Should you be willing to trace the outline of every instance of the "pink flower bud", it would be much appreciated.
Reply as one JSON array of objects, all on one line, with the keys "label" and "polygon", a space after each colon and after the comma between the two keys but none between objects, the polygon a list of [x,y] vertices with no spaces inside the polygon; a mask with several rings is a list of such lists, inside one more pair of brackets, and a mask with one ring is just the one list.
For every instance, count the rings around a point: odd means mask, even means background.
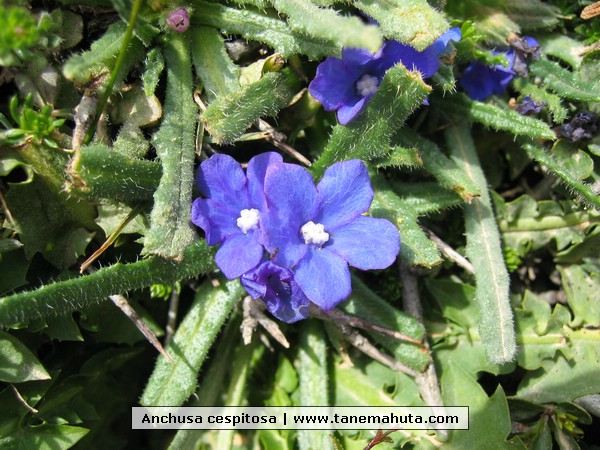
[{"label": "pink flower bud", "polygon": [[186,31],[190,24],[190,20],[189,15],[186,9],[181,8],[177,10],[170,13],[166,20],[168,27],[176,31],[181,33]]}]

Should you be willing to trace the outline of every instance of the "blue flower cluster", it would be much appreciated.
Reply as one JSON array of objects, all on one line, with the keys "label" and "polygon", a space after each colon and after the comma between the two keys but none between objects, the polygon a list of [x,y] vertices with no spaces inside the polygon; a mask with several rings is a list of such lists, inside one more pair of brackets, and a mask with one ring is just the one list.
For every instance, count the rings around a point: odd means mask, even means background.
[{"label": "blue flower cluster", "polygon": [[261,298],[271,313],[280,320],[290,323],[307,317],[309,304],[313,303],[325,310],[331,310],[351,293],[350,266],[363,270],[382,269],[390,266],[395,260],[400,248],[400,240],[397,228],[387,220],[365,216],[372,202],[373,194],[367,169],[359,159],[336,163],[328,168],[316,187],[309,172],[300,166],[283,162],[279,154],[270,152],[258,155],[250,160],[245,174],[240,164],[228,155],[217,154],[202,163],[197,174],[197,185],[203,197],[195,200],[192,206],[192,222],[204,230],[208,245],[221,244],[214,261],[228,279],[241,278],[241,283],[252,298]]},{"label": "blue flower cluster", "polygon": [[377,53],[373,54],[364,49],[354,48],[343,49],[341,58],[329,57],[318,66],[315,77],[309,85],[309,91],[314,98],[322,104],[326,111],[337,111],[337,118],[341,124],[346,125],[360,113],[377,90],[386,71],[400,62],[409,69],[421,71],[423,78],[429,78],[437,72],[440,64],[440,58],[446,55],[450,41],[457,41],[461,39],[461,33],[459,28],[451,28],[426,49],[420,52],[410,46],[394,41],[387,41]]}]

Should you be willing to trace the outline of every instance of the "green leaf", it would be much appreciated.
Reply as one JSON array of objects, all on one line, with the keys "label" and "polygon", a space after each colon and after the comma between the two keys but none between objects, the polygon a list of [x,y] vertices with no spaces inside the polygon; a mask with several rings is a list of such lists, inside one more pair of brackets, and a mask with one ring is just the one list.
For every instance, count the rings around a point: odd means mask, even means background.
[{"label": "green leaf", "polygon": [[498,386],[494,394],[489,399],[483,389],[468,372],[456,365],[451,365],[442,373],[441,386],[444,403],[448,405],[469,407],[469,430],[450,430],[448,442],[442,444],[439,448],[443,450],[477,448],[512,449],[527,449],[517,437],[507,441],[507,437],[511,431],[511,421],[506,398],[502,387]]},{"label": "green leaf", "polygon": [[395,139],[408,146],[415,146],[420,150],[423,161],[424,168],[436,178],[442,187],[453,190],[464,200],[468,202],[475,197],[479,196],[480,189],[468,175],[466,171],[458,167],[456,163],[442,153],[436,144],[422,137],[410,129],[406,128],[396,134]]},{"label": "green leaf", "polygon": [[[136,20],[134,28],[134,32],[137,38],[138,38],[143,42],[145,46],[149,46],[155,36],[159,33],[159,29],[155,26],[151,25],[149,21],[141,14],[138,14]],[[119,14],[124,23],[128,24],[131,20],[132,10],[135,6],[135,0],[110,0],[114,8]]]},{"label": "green leaf", "polygon": [[234,307],[241,299],[243,290],[238,280],[225,282],[220,288],[214,288],[210,281],[206,281],[197,292],[194,302],[175,333],[172,343],[168,346],[167,351],[174,361],[173,366],[164,357],[160,356],[139,403],[145,406],[181,406],[189,396],[193,393],[196,386],[198,374],[215,339],[222,326]]},{"label": "green leaf", "polygon": [[448,25],[441,14],[430,6],[425,0],[352,0],[353,5],[367,14],[378,22],[385,37],[399,41],[410,45],[421,51],[427,47],[444,32],[448,29]]},{"label": "green leaf", "polygon": [[535,101],[539,103],[548,103],[547,107],[552,115],[553,121],[556,123],[560,123],[564,122],[568,115],[567,109],[562,105],[561,98],[557,95],[551,93],[536,84],[529,82],[525,79],[521,78],[516,78],[513,83],[513,87],[517,90],[524,96],[530,96]]},{"label": "green leaf", "polygon": [[202,240],[187,248],[183,260],[179,262],[153,257],[130,264],[116,264],[100,269],[92,274],[49,284],[38,289],[19,293],[11,296],[0,298],[0,325],[6,326],[39,318],[68,313],[105,300],[116,292],[121,293],[150,286],[155,283],[172,284],[183,278],[194,277],[214,269],[213,257],[215,253],[206,246],[206,242]]},{"label": "green leaf", "polygon": [[13,336],[0,330],[0,380],[5,382],[14,383],[19,383],[34,380],[45,380],[50,378],[50,376],[36,357],[23,343]]},{"label": "green leaf", "polygon": [[73,166],[75,179],[74,183],[79,190],[94,198],[102,198],[131,204],[137,202],[151,199],[159,184],[162,172],[161,165],[155,162],[127,157],[101,144],[94,144],[81,148],[74,161]]},{"label": "green leaf", "polygon": [[[299,392],[298,405],[305,406],[326,406],[330,405],[329,391],[328,387],[329,383],[326,340],[320,323],[312,318],[302,324],[298,353]],[[298,443],[300,450],[323,449],[332,449],[332,444],[326,430],[298,430]]]},{"label": "green leaf", "polygon": [[[126,27],[125,23],[115,23],[110,26],[102,37],[94,42],[88,51],[70,57],[63,66],[63,75],[81,89],[92,85],[95,92],[100,92],[107,86],[125,35]],[[142,43],[137,39],[132,39],[130,43],[120,71],[120,80],[124,77],[134,65],[143,58],[144,52]]]},{"label": "green leaf", "polygon": [[374,161],[377,168],[398,167],[407,167],[414,168],[423,166],[423,162],[419,150],[416,148],[409,148],[394,146],[387,155],[377,159]]},{"label": "green leaf", "polygon": [[389,182],[395,193],[399,195],[403,204],[415,211],[417,215],[426,215],[463,204],[463,200],[456,192],[447,189],[441,188],[439,184],[434,182],[426,182],[412,183],[402,182],[396,179],[389,180]]},{"label": "green leaf", "polygon": [[[424,339],[424,330],[417,320],[405,313],[395,308],[377,295],[357,277],[353,277],[352,284],[353,289],[351,295],[341,306],[342,310],[352,315],[389,329],[396,330],[403,334],[418,340]],[[429,356],[423,348],[415,345],[399,341],[393,338],[373,332],[368,332],[371,337],[394,355],[396,360],[417,371],[423,371],[430,361]]]},{"label": "green leaf", "polygon": [[568,402],[585,395],[600,392],[600,379],[597,375],[598,367],[597,363],[600,359],[600,331],[596,329],[584,329],[572,331],[567,329],[565,334],[569,347],[569,358],[559,354],[552,360],[543,361],[542,367],[534,371],[526,373],[521,382],[517,391],[517,396],[540,403],[556,402]]},{"label": "green leaf", "polygon": [[239,89],[240,68],[234,64],[226,51],[223,38],[217,29],[211,27],[199,26],[192,29],[192,58],[196,73],[202,83],[203,91],[210,103],[220,96],[229,95]]},{"label": "green leaf", "polygon": [[145,93],[147,97],[151,97],[154,93],[159,82],[161,74],[164,68],[165,62],[164,58],[161,52],[158,48],[152,48],[147,54],[144,63],[144,71],[141,76],[142,81]]},{"label": "green leaf", "polygon": [[428,267],[434,267],[442,262],[437,245],[429,239],[417,222],[417,211],[410,205],[410,201],[405,203],[392,189],[388,182],[381,176],[376,176],[371,178],[374,191],[374,197],[371,205],[370,214],[374,217],[385,218],[398,227],[401,238],[400,256],[407,264]]},{"label": "green leaf", "polygon": [[285,70],[281,72],[268,72],[259,81],[243,87],[229,95],[217,99],[202,113],[201,119],[207,130],[213,137],[217,143],[229,143],[241,136],[244,132],[253,122],[261,117],[274,116],[284,107],[288,104],[299,89],[298,80],[294,73],[289,70]]},{"label": "green leaf", "polygon": [[408,71],[403,65],[399,64],[387,71],[377,91],[359,117],[346,126],[340,125],[335,126],[328,144],[320,158],[313,164],[312,169],[315,174],[322,174],[333,162],[357,158],[367,161],[385,157],[390,153],[390,141],[394,132],[402,126],[408,117],[423,101],[431,88],[423,82],[419,72],[415,71]]},{"label": "green leaf", "polygon": [[195,0],[194,5],[196,9],[191,19],[193,24],[211,26],[226,34],[233,35],[240,35],[246,39],[258,41],[268,45],[286,57],[302,53],[312,59],[341,54],[341,45],[325,41],[293,31],[283,20],[271,17],[250,7],[241,9],[199,0]]},{"label": "green leaf", "polygon": [[0,438],[0,447],[7,450],[29,450],[33,449],[44,450],[66,450],[71,448],[90,431],[85,428],[66,425],[45,424],[26,427],[6,437]]},{"label": "green leaf", "polygon": [[582,326],[595,327],[600,327],[600,303],[597,299],[597,295],[600,290],[600,275],[596,272],[588,272],[581,266],[573,265],[571,266],[557,266],[561,277],[563,287],[567,296],[568,304],[573,312],[574,318],[571,327],[578,327]]},{"label": "green leaf", "polygon": [[561,139],[554,143],[552,150],[552,156],[556,161],[560,161],[562,169],[567,172],[570,176],[576,180],[582,180],[591,176],[594,171],[594,163],[589,154],[582,150],[578,149],[576,145],[569,142],[567,140]]},{"label": "green leaf", "polygon": [[583,43],[567,35],[561,33],[561,34],[551,33],[537,37],[536,36],[544,55],[549,55],[558,58],[567,63],[573,68],[577,68],[580,66],[585,47]]},{"label": "green leaf", "polygon": [[465,94],[457,94],[450,97],[444,97],[443,105],[432,102],[432,107],[439,108],[461,118],[467,118],[472,121],[479,122],[500,131],[507,131],[516,135],[528,136],[534,139],[546,139],[555,140],[555,134],[546,123],[534,118],[522,115],[513,110],[506,108],[502,108],[491,103],[485,103],[469,99]]},{"label": "green leaf", "polygon": [[512,361],[516,354],[516,345],[512,313],[509,296],[509,279],[503,257],[500,241],[500,236],[487,189],[487,183],[479,162],[470,133],[466,126],[450,127],[445,133],[448,144],[456,164],[468,174],[481,190],[481,196],[465,206],[465,228],[467,239],[466,253],[476,270],[476,290],[475,300],[481,307],[479,331],[490,363],[504,363]]},{"label": "green leaf", "polygon": [[566,99],[597,102],[600,101],[600,88],[596,82],[589,81],[585,81],[576,73],[571,72],[563,68],[558,64],[546,59],[541,59],[530,64],[529,68],[532,74],[542,79],[544,86]]},{"label": "green leaf", "polygon": [[579,195],[587,203],[594,206],[600,210],[600,198],[594,190],[592,186],[576,179],[565,167],[565,163],[556,159],[542,148],[536,145],[525,142],[522,146],[532,158],[544,166],[558,177],[566,186]]},{"label": "green leaf", "polygon": [[344,47],[352,47],[365,48],[374,53],[381,47],[382,39],[378,26],[372,25],[366,25],[357,17],[350,16],[346,17],[340,15],[332,9],[318,7],[305,0],[270,0],[273,5],[281,14],[285,15],[288,23],[293,31],[309,36],[336,43]]},{"label": "green leaf", "polygon": [[[30,264],[30,263],[26,258],[23,250],[16,251],[9,249],[7,253],[5,250],[0,251],[0,273],[2,274],[0,277],[0,295],[3,295],[28,283],[26,277]],[[18,241],[10,239],[0,239],[0,247],[4,247],[6,249],[7,242],[14,241],[18,243],[19,249],[23,245]],[[7,244],[10,245],[18,245],[16,244]]]},{"label": "green leaf", "polygon": [[584,236],[596,223],[600,222],[600,213],[590,210],[575,208],[571,202],[559,202],[544,200],[537,202],[530,196],[524,195],[508,203],[497,201],[498,224],[502,233],[505,246],[517,250],[521,257],[546,246],[550,241],[555,240],[557,250],[565,250],[569,245],[584,242]]},{"label": "green leaf", "polygon": [[153,143],[162,166],[162,176],[154,195],[154,204],[150,217],[150,227],[145,237],[143,254],[156,254],[169,258],[180,259],[186,247],[194,241],[195,232],[190,219],[191,214],[192,188],[194,184],[195,134],[197,115],[197,109],[193,99],[193,87],[189,41],[182,34],[172,34],[165,48],[165,57],[167,64],[167,88],[163,119],[160,128],[153,136]]}]

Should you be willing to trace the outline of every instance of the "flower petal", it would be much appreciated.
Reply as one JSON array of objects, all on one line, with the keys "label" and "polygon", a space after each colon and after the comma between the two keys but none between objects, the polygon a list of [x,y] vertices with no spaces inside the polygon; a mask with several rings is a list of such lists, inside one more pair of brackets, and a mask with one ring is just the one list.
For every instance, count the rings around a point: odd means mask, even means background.
[{"label": "flower petal", "polygon": [[[346,65],[348,67],[356,67],[368,64],[375,59],[374,55],[367,50],[362,48],[344,48],[342,51],[342,60]],[[357,73],[361,73],[360,69]]]},{"label": "flower petal", "polygon": [[329,57],[317,67],[316,75],[309,85],[309,92],[318,102],[322,104],[325,110],[330,111],[338,109],[342,104],[346,103],[355,97],[355,84],[358,75],[339,58]]},{"label": "flower petal", "polygon": [[248,189],[250,200],[250,206],[254,207],[260,210],[265,209],[264,180],[266,175],[266,171],[269,166],[276,163],[280,163],[284,160],[281,155],[275,152],[265,152],[267,153],[262,153],[250,159],[247,169]]},{"label": "flower petal", "polygon": [[340,226],[353,220],[369,209],[373,198],[373,192],[366,166],[358,159],[335,163],[327,169],[317,187],[319,194],[319,203],[320,209],[315,221],[325,225],[326,231]]},{"label": "flower petal", "polygon": [[225,239],[215,256],[215,262],[227,279],[234,279],[249,271],[258,265],[262,258],[264,252],[263,248],[256,240],[253,234],[246,235],[240,232]]},{"label": "flower petal", "polygon": [[[352,101],[340,106],[337,112],[337,118],[340,124],[346,125],[356,117],[362,110],[366,105],[368,101],[372,96],[363,97],[359,99],[359,97],[355,96]],[[353,102],[356,101],[356,103]]]},{"label": "flower petal", "polygon": [[439,56],[435,49],[429,47],[421,52],[408,45],[402,44],[396,41],[390,41],[386,47],[384,52],[385,56],[385,60],[390,61],[400,62],[409,70],[417,70],[422,73],[423,78],[428,78],[434,75],[437,71],[439,67]]},{"label": "flower petal", "polygon": [[400,239],[398,229],[390,222],[384,219],[360,216],[356,220],[330,232],[332,237],[325,248],[338,254],[352,266],[362,270],[384,269],[390,266],[395,260],[400,248]]},{"label": "flower petal", "polygon": [[247,187],[247,179],[240,164],[230,156],[222,154],[216,154],[207,160],[201,163],[197,175],[197,184],[200,191],[204,197],[213,199],[230,206],[237,211],[248,208],[249,203]]},{"label": "flower petal", "polygon": [[261,298],[265,303],[269,312],[280,320],[289,323],[295,322],[308,316],[308,312],[309,300],[294,280],[293,273],[289,270],[267,261],[262,263],[255,269],[250,272],[243,275],[240,280],[242,285],[253,298]]},{"label": "flower petal", "polygon": [[448,30],[432,43],[430,47],[428,47],[438,58],[445,53],[449,43],[451,41],[457,42],[461,40],[462,35],[461,31],[459,27],[453,27]]},{"label": "flower petal", "polygon": [[306,223],[314,218],[317,206],[317,191],[310,174],[307,170],[297,165],[281,163],[269,166],[266,173],[265,182],[265,193],[269,210],[265,215],[262,226],[267,230],[265,244],[266,249],[270,252],[275,254],[275,261],[282,266],[289,267],[295,264],[306,252],[306,246],[300,235],[300,228]]},{"label": "flower petal", "polygon": [[230,235],[239,233],[240,230],[236,222],[238,212],[228,206],[214,200],[197,198],[192,204],[191,221],[197,226],[205,231],[206,240],[208,245],[213,245],[217,244]]},{"label": "flower petal", "polygon": [[302,290],[311,301],[327,311],[332,309],[339,303],[348,297],[351,292],[351,284],[350,273],[348,265],[342,258],[333,252],[326,249],[320,249],[310,246],[307,253],[300,261],[294,270],[296,281]]}]

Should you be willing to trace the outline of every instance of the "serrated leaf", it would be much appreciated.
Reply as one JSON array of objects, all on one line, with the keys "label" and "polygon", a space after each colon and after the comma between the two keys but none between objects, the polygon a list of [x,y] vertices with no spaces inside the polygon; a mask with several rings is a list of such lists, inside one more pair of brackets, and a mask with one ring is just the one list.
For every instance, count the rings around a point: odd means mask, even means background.
[{"label": "serrated leaf", "polygon": [[365,48],[373,52],[377,51],[381,47],[382,39],[378,26],[365,24],[357,17],[345,17],[340,15],[332,9],[318,7],[305,0],[270,0],[273,5],[280,13],[286,15],[286,19],[292,30],[305,35],[336,43],[344,47],[352,47]]},{"label": "serrated leaf", "polygon": [[321,156],[314,164],[312,168],[315,174],[322,174],[328,166],[337,161],[359,158],[368,161],[387,156],[390,152],[390,141],[394,132],[402,126],[408,117],[423,101],[431,88],[424,83],[418,71],[408,71],[403,65],[399,64],[387,71],[377,91],[368,103],[366,109],[356,119],[346,126],[336,125],[327,146]]},{"label": "serrated leaf", "polygon": [[399,41],[415,47],[418,51],[422,51],[449,28],[447,23],[442,15],[428,4],[425,0],[352,0],[353,5],[367,14],[378,22],[385,37]]},{"label": "serrated leaf", "polygon": [[556,402],[569,402],[579,397],[590,394],[600,392],[600,379],[597,375],[598,371],[598,362],[600,358],[600,329],[582,329],[565,333],[569,344],[570,357],[568,358],[560,354],[553,359],[544,361],[541,368],[531,372],[526,373],[521,382],[517,391],[517,396],[540,403]]},{"label": "serrated leaf", "polygon": [[202,113],[201,118],[207,130],[218,143],[229,143],[240,137],[251,124],[261,117],[276,115],[280,110],[288,104],[299,89],[298,79],[289,69],[281,72],[270,72],[264,75],[259,81],[243,87],[227,96],[221,97],[215,101]]},{"label": "serrated leaf", "polygon": [[494,449],[521,449],[527,449],[517,437],[507,441],[507,437],[511,431],[511,422],[506,398],[502,387],[498,386],[494,394],[489,399],[483,389],[468,372],[457,366],[451,364],[442,375],[441,384],[442,393],[445,405],[469,406],[469,430],[450,430],[449,439],[438,448],[442,450],[473,448],[489,448],[492,443]]},{"label": "serrated leaf", "polygon": [[475,301],[479,303],[481,308],[479,330],[490,363],[502,363],[511,362],[516,354],[516,344],[511,306],[509,296],[509,279],[503,257],[500,241],[500,235],[487,189],[487,183],[479,162],[469,130],[464,126],[448,128],[445,135],[454,160],[472,179],[481,190],[481,195],[465,206],[465,229],[467,237],[466,253],[470,261],[476,269],[476,289]]},{"label": "serrated leaf", "polygon": [[600,301],[598,301],[597,295],[600,290],[600,275],[596,272],[588,272],[580,266],[573,265],[571,266],[557,266],[561,277],[563,287],[567,296],[568,303],[573,312],[574,317],[570,327],[580,327],[582,326],[595,327],[600,327]]},{"label": "serrated leaf", "polygon": [[596,82],[583,80],[577,72],[571,72],[557,64],[546,59],[541,59],[530,64],[529,68],[532,73],[541,79],[544,86],[564,98],[576,100],[596,102],[600,101],[600,88]]},{"label": "serrated leaf", "polygon": [[50,376],[34,354],[19,340],[10,334],[0,330],[0,380],[5,382],[14,383],[19,383],[34,380],[45,380],[50,378]]},{"label": "serrated leaf", "polygon": [[238,280],[225,282],[221,287],[214,288],[210,281],[206,281],[197,292],[194,302],[175,333],[172,343],[167,347],[167,351],[174,361],[172,366],[164,357],[160,356],[139,403],[145,406],[181,406],[194,391],[197,381],[198,373],[203,364],[216,336],[235,305],[241,299],[243,290]]},{"label": "serrated leaf", "polygon": [[443,105],[433,105],[451,113],[461,118],[467,118],[493,128],[497,130],[510,132],[516,135],[528,136],[534,139],[546,139],[555,140],[555,134],[547,124],[538,119],[522,115],[513,110],[497,106],[490,103],[485,103],[469,99],[465,94],[457,94],[450,97],[445,97]]},{"label": "serrated leaf", "polygon": [[312,59],[316,59],[326,56],[333,56],[341,54],[341,45],[328,42],[293,31],[284,21],[266,15],[250,7],[242,9],[229,7],[200,0],[195,0],[194,5],[196,9],[192,19],[192,23],[213,27],[228,35],[240,35],[246,39],[258,41],[267,44],[277,52],[287,57],[298,54],[303,54]]}]

